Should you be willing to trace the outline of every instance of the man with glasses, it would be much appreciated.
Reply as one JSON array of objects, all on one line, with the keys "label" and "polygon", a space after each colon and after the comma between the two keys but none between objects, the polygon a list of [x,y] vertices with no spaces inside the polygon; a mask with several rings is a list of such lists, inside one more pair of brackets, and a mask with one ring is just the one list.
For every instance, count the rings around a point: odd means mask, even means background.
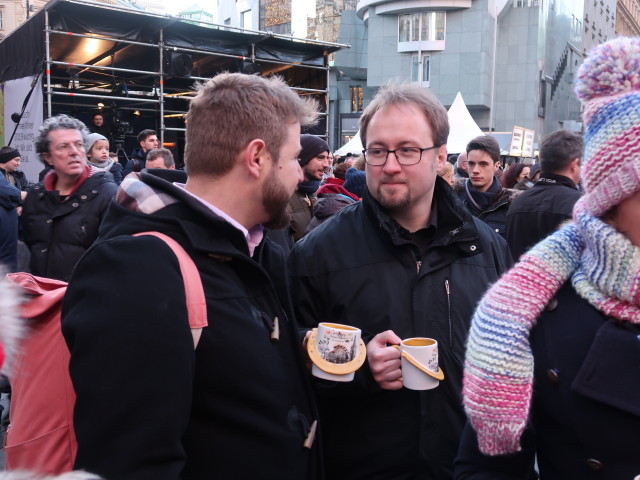
[{"label": "man with glasses", "polygon": [[69,116],[63,114],[48,118],[40,128],[35,143],[36,150],[43,162],[52,167],[40,182],[29,189],[20,219],[22,239],[29,248],[31,255],[30,264],[31,274],[68,281],[75,264],[97,237],[100,224],[108,206],[117,189],[112,174],[90,167],[87,163],[84,141],[89,132],[82,122]]},{"label": "man with glasses", "polygon": [[[290,258],[294,299],[300,324],[310,328],[327,321],[359,327],[367,347],[367,361],[350,383],[315,382],[323,423],[323,443],[327,478],[356,479],[383,478],[394,479],[451,478],[460,435],[466,420],[461,404],[463,358],[468,327],[475,305],[489,285],[510,265],[511,259],[503,239],[468,212],[437,172],[447,159],[446,143],[449,131],[447,111],[428,90],[415,84],[389,86],[381,89],[360,118],[360,132],[365,148],[367,186],[362,201],[346,207],[295,245]],[[393,346],[410,337],[429,337],[438,341],[439,365],[445,376],[436,389],[416,392],[403,388],[400,354]]]}]

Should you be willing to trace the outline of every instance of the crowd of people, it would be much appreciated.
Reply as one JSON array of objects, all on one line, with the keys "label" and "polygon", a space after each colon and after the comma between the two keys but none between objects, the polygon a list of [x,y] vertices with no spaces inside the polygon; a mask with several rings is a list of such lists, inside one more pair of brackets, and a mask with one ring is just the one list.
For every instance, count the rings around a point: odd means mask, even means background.
[{"label": "crowd of people", "polygon": [[[70,354],[69,373],[76,396],[73,422],[77,445],[74,467],[110,480],[236,478],[295,479],[632,479],[639,475],[640,366],[640,158],[634,157],[640,131],[640,38],[619,38],[595,48],[577,72],[576,94],[584,106],[584,136],[560,129],[543,137],[537,164],[513,163],[502,173],[499,144],[489,134],[474,138],[452,164],[447,155],[449,124],[446,109],[427,89],[416,84],[391,84],[380,89],[360,117],[361,155],[335,159],[323,137],[299,133],[316,122],[317,103],[294,92],[280,79],[224,72],[198,86],[187,116],[184,172],[150,129],[138,134],[139,147],[124,168],[110,153],[108,135],[95,115],[91,134],[82,122],[61,113],[44,121],[35,148],[49,169],[40,183],[29,186],[19,172],[19,152],[9,146],[0,150],[0,260],[14,272],[18,234],[30,251],[30,273],[67,282],[60,324]],[[360,328],[367,358],[350,383],[312,378],[304,347],[310,331],[323,321]],[[438,363],[446,375],[436,388],[420,392],[404,388],[399,343],[417,336],[438,341]],[[195,264],[202,286],[207,325],[194,337],[180,262],[165,241],[142,233],[159,232],[178,242]],[[0,324],[0,340],[12,358],[17,335],[5,336]],[[16,305],[7,300],[0,308],[15,311]]]}]

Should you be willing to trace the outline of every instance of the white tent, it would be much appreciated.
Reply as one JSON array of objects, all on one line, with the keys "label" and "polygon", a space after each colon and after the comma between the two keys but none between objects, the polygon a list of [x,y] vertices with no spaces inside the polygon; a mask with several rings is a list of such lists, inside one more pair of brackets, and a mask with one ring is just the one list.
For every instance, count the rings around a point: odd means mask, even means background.
[{"label": "white tent", "polygon": [[472,117],[468,110],[460,92],[458,92],[457,96],[448,111],[448,115],[450,126],[450,131],[447,142],[447,149],[448,153],[456,154],[466,150],[466,146],[471,139],[484,134]]},{"label": "white tent", "polygon": [[362,153],[363,147],[360,137],[359,130],[354,137],[348,142],[340,148],[334,152],[334,155],[338,155],[343,156],[349,153],[359,155]]}]

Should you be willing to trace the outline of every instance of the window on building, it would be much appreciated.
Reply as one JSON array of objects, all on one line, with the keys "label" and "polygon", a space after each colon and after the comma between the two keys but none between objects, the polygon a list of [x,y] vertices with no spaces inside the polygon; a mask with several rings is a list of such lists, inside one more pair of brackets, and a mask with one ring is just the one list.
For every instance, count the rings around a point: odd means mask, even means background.
[{"label": "window on building", "polygon": [[516,8],[534,7],[538,7],[540,2],[539,0],[514,0],[512,5]]},{"label": "window on building", "polygon": [[241,26],[242,28],[251,29],[252,27],[252,10],[248,10],[241,12],[240,17]]},{"label": "window on building", "polygon": [[3,11],[4,10],[0,9],[0,30],[2,30],[4,29],[3,20]]},{"label": "window on building", "polygon": [[416,42],[443,41],[445,38],[445,12],[422,12],[402,15],[399,15],[399,42]]},{"label": "window on building", "polygon": [[416,83],[420,83],[425,86],[429,86],[430,59],[430,55],[412,55],[411,60],[411,81]]},{"label": "window on building", "polygon": [[226,18],[224,21],[224,25],[231,25],[231,18],[229,17],[230,18]]},{"label": "window on building", "polygon": [[363,110],[363,86],[350,86],[351,100],[351,112],[359,112]]}]

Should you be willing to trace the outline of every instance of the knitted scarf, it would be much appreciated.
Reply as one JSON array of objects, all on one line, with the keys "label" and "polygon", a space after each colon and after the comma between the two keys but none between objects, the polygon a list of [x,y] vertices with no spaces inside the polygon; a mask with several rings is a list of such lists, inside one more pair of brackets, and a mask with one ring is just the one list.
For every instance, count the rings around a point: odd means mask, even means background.
[{"label": "knitted scarf", "polygon": [[465,190],[468,201],[468,206],[476,216],[479,215],[487,209],[495,200],[500,195],[502,188],[497,178],[495,176],[491,185],[486,191],[482,192],[474,188],[469,179],[465,180]]},{"label": "knitted scarf", "polygon": [[88,164],[102,171],[110,171],[110,170],[114,163],[114,160],[111,158],[109,158],[103,162],[94,162],[88,161]]},{"label": "knitted scarf", "polygon": [[574,221],[545,239],[521,257],[521,261],[502,277],[485,295],[474,314],[467,347],[463,388],[465,410],[477,434],[479,447],[484,454],[493,455],[512,453],[520,450],[519,440],[526,425],[531,402],[533,383],[534,361],[529,341],[529,333],[542,311],[566,280],[571,279],[574,288],[579,295],[606,315],[640,324],[640,249],[632,244],[625,236],[598,218],[586,213],[584,196],[574,209]]},{"label": "knitted scarf", "polygon": [[315,193],[318,189],[320,187],[320,183],[322,183],[318,180],[314,180],[312,181],[305,181],[299,184],[297,188],[299,192],[305,194],[309,195]]}]

